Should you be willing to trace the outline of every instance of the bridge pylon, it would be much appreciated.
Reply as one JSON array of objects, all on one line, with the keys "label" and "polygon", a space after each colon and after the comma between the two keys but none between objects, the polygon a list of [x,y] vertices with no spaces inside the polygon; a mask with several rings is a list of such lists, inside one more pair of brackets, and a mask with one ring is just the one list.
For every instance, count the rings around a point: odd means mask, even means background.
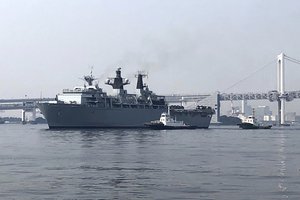
[{"label": "bridge pylon", "polygon": [[278,103],[278,111],[279,125],[284,125],[285,123],[285,103],[286,99],[285,90],[285,64],[284,59],[285,55],[282,53],[277,56],[277,90],[279,94]]}]

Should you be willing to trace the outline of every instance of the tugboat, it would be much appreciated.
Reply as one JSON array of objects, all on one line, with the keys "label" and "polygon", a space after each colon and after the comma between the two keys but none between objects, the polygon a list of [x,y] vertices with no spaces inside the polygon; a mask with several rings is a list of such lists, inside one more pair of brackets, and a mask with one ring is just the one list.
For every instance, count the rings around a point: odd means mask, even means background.
[{"label": "tugboat", "polygon": [[176,129],[195,129],[198,127],[185,124],[183,121],[176,121],[176,119],[171,118],[171,117],[167,112],[166,114],[165,112],[161,114],[160,120],[151,121],[150,123],[145,123],[145,126],[150,128],[152,129],[159,130]]},{"label": "tugboat", "polygon": [[243,119],[242,118],[242,123],[240,124],[238,124],[240,128],[245,129],[269,129],[273,126],[271,125],[265,125],[259,124],[257,120],[254,116],[254,115],[247,117]]}]

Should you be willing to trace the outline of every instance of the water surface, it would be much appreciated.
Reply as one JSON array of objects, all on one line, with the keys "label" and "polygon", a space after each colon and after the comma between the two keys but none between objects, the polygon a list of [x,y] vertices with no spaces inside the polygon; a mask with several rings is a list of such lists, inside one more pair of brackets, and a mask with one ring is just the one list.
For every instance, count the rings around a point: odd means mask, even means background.
[{"label": "water surface", "polygon": [[270,130],[241,130],[236,127],[212,127],[206,130],[177,130],[157,131],[136,129],[132,130],[117,129],[65,130],[48,130],[46,125],[6,125],[0,125],[0,199],[223,199],[237,200],[250,199],[300,199],[300,127],[294,127],[274,128]]}]

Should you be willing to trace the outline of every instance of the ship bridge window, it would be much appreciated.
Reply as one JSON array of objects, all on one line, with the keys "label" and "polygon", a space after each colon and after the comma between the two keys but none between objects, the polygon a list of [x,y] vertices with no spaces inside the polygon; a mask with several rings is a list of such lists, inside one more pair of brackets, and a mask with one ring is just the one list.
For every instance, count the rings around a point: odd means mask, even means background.
[{"label": "ship bridge window", "polygon": [[122,106],[120,104],[111,104],[114,106],[112,107],[119,108]]},{"label": "ship bridge window", "polygon": [[93,87],[88,87],[87,89],[91,91],[95,91],[97,89]]},{"label": "ship bridge window", "polygon": [[76,91],[81,91],[83,89],[76,87],[73,89]]},{"label": "ship bridge window", "polygon": [[138,108],[138,106],[136,105],[131,105],[131,108]]},{"label": "ship bridge window", "polygon": [[159,106],[159,109],[166,109],[166,106]]}]

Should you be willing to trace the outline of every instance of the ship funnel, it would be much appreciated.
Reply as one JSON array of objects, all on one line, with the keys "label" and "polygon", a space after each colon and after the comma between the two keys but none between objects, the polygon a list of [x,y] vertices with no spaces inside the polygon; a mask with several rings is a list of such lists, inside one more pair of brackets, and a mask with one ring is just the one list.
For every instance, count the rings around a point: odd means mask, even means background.
[{"label": "ship funnel", "polygon": [[144,85],[143,84],[143,78],[142,74],[138,74],[137,77],[137,84],[136,89],[143,89]]},{"label": "ship funnel", "polygon": [[148,76],[143,72],[139,71],[137,75],[136,74],[137,80],[136,90],[137,89],[143,89],[145,87],[143,81],[143,77],[144,77]]},{"label": "ship funnel", "polygon": [[121,78],[121,68],[118,68],[116,71],[116,78]]}]

